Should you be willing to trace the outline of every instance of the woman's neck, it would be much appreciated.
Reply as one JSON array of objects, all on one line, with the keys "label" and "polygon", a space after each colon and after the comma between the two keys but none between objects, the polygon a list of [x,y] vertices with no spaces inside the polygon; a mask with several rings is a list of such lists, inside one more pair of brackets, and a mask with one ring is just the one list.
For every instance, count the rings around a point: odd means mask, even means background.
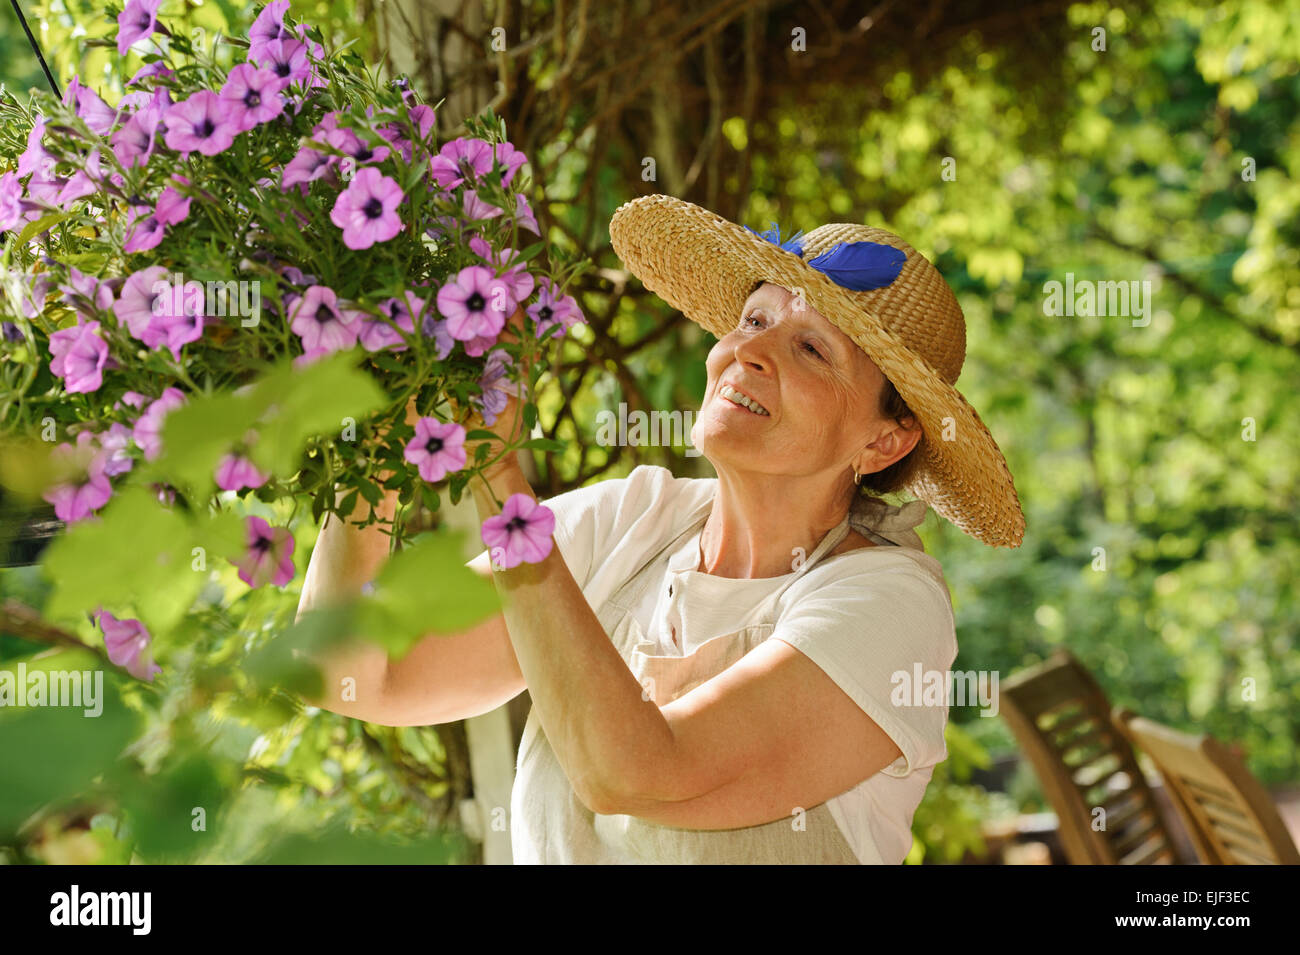
[{"label": "woman's neck", "polygon": [[[697,571],[721,577],[758,579],[783,576],[796,570],[806,561],[828,533],[847,517],[847,504],[829,502],[814,509],[798,510],[793,505],[801,498],[797,489],[779,494],[752,489],[743,495],[746,504],[738,503],[741,495],[730,489],[731,485],[720,478],[712,508],[699,537]],[[874,544],[850,528],[847,534],[825,557]]]}]

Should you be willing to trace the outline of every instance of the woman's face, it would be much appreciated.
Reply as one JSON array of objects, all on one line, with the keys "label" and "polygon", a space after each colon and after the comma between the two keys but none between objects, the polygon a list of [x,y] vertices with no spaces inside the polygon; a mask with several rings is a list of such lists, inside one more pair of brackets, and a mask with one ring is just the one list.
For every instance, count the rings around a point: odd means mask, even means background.
[{"label": "woman's face", "polygon": [[[780,286],[765,283],[749,296],[734,328],[712,348],[707,359],[707,391],[692,433],[693,444],[717,467],[769,474],[809,476],[856,466],[863,474],[877,471],[906,454],[916,440],[900,444],[904,431],[880,442],[880,449],[867,448],[899,426],[879,414],[879,399],[885,376],[855,343],[807,303]],[[723,395],[729,385],[760,405],[762,413],[745,407]]]}]

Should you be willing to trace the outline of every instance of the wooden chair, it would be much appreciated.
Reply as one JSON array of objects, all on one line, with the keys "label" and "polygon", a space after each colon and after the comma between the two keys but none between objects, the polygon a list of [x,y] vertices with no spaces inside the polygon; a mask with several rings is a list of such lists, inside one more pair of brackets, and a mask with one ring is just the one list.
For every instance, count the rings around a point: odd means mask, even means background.
[{"label": "wooden chair", "polygon": [[1192,735],[1140,716],[1125,707],[1115,707],[1112,722],[1153,759],[1204,863],[1218,865],[1245,864],[1300,864],[1300,854],[1270,796],[1236,755],[1209,734]]},{"label": "wooden chair", "polygon": [[1057,814],[1062,847],[1071,864],[1180,864],[1197,862],[1189,850],[1180,850],[1135,759],[1130,741],[1111,721],[1111,707],[1099,685],[1072,654],[1060,648],[1047,660],[1001,681],[1000,710],[1039,777],[1044,793]]}]

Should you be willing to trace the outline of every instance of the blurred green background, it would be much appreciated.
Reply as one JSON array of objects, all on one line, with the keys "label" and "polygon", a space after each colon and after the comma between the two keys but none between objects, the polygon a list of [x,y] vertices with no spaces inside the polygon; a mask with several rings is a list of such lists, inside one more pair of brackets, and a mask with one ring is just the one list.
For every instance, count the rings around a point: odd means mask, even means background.
[{"label": "blurred green background", "polygon": [[[1289,412],[1300,374],[1300,2],[1047,3],[1019,12],[993,2],[863,5],[855,3],[516,3],[469,8],[410,2],[293,3],[290,13],[411,79],[438,111],[441,135],[490,103],[533,164],[534,207],[550,241],[587,254],[599,265],[575,292],[591,324],[569,342],[541,401],[544,432],[571,442],[568,455],[535,462],[542,497],[654,462],[684,475],[711,476],[707,461],[673,448],[603,448],[594,441],[600,409],[698,409],[710,339],[629,277],[609,246],[607,220],[621,202],[654,191],[680,196],[753,228],[809,229],[825,221],[858,221],[895,230],[936,263],[957,292],[967,320],[968,355],[959,384],[1005,451],[1027,516],[1025,544],[1014,552],[981,546],[931,514],[921,534],[946,569],[956,610],[960,668],[1011,674],[1065,645],[1093,672],[1112,701],[1173,726],[1241,743],[1250,769],[1275,791],[1297,783],[1300,694],[1297,479],[1300,418]],[[151,861],[184,848],[149,830],[147,805],[222,805],[220,836],[194,858],[253,859],[280,825],[311,831],[337,821],[368,831],[418,835],[436,818],[457,832],[455,805],[470,794],[464,733],[458,726],[392,730],[322,713],[308,717],[283,694],[246,698],[238,672],[211,675],[291,620],[297,596],[254,593],[232,603],[213,600],[190,659],[163,660],[176,676],[161,693],[126,687],[127,703],[144,693],[143,763],[115,801],[75,800],[2,840],[13,858],[79,858],[134,850]],[[1001,793],[979,783],[1017,752],[1005,722],[953,707],[949,751],[916,815],[914,861],[950,862],[981,852],[980,825],[993,818],[1045,809],[1037,782],[1022,764]],[[61,85],[76,71],[110,101],[139,63],[92,42],[114,33],[116,9],[79,1],[23,3]],[[1044,283],[1074,279],[1152,282],[1151,321],[1046,314]],[[164,0],[163,19],[203,33],[244,33],[255,8]],[[0,83],[19,91],[44,81],[9,8],[0,11]],[[0,593],[40,608],[48,588],[33,570],[0,571]],[[437,843],[426,857],[473,860],[474,848]],[[0,660],[32,653],[31,643],[0,635]],[[300,571],[316,530],[298,520]]]}]

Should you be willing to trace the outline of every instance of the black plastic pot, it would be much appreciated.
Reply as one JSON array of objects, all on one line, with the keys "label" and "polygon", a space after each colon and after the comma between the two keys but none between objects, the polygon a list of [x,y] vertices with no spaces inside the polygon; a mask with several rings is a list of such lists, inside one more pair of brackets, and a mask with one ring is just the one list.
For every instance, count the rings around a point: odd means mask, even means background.
[{"label": "black plastic pot", "polygon": [[66,524],[55,516],[53,505],[26,505],[16,502],[0,488],[0,567],[32,566],[38,562],[41,554],[55,536],[65,528]]}]

